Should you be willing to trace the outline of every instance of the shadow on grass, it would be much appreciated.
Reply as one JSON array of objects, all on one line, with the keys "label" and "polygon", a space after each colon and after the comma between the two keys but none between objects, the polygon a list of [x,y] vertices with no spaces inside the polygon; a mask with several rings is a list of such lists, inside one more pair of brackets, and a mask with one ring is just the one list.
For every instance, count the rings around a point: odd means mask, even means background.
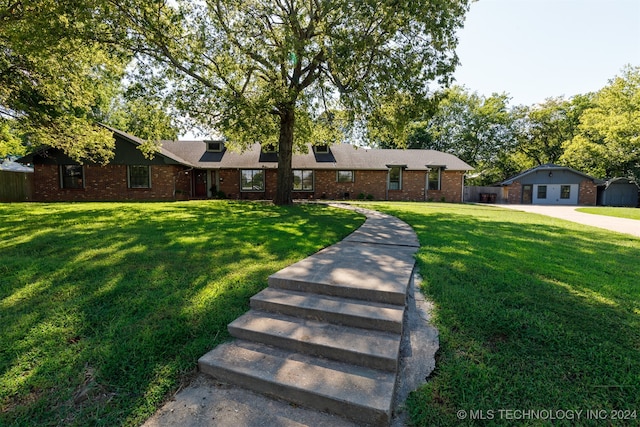
[{"label": "shadow on grass", "polygon": [[[435,372],[426,386],[411,396],[409,404],[413,422],[418,425],[459,425],[458,411],[484,411],[485,417],[493,410],[491,424],[558,425],[575,425],[577,420],[509,419],[499,410],[584,410],[607,410],[636,410],[636,419],[618,420],[615,425],[636,425],[640,409],[640,239],[539,216],[491,208],[404,205],[384,209],[410,223],[419,235],[422,247],[417,256],[426,294],[436,303],[436,325],[440,332],[441,346]],[[602,421],[582,418],[578,425],[602,425]],[[467,425],[484,425],[489,421],[465,418]]]},{"label": "shadow on grass", "polygon": [[0,340],[0,425],[136,425],[144,421],[195,367],[197,358],[228,337],[226,325],[248,309],[248,299],[267,285],[267,277],[279,269],[343,238],[364,221],[351,212],[311,205],[287,207],[231,202],[201,202],[197,203],[0,205],[0,320],[4,326]]}]

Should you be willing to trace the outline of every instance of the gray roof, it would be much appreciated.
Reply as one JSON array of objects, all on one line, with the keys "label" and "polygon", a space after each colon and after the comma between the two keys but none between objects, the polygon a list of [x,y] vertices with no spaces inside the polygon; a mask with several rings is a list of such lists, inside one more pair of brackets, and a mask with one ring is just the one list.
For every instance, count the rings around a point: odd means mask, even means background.
[{"label": "gray roof", "polygon": [[549,163],[547,164],[539,165],[535,167],[525,171],[506,180],[500,183],[500,185],[511,185],[515,181],[527,175],[534,173],[538,171],[545,171],[566,170],[596,182],[600,181],[593,177],[582,172],[576,170],[568,167]]},{"label": "gray roof", "polygon": [[[360,170],[386,170],[392,166],[401,166],[408,170],[420,170],[425,171],[430,168],[441,167],[449,170],[468,171],[474,168],[451,154],[434,150],[414,149],[370,149],[347,144],[330,145],[328,153],[316,153],[309,143],[306,153],[297,153],[293,155],[292,164],[293,169]],[[207,141],[160,141],[157,154],[178,163],[191,167],[203,169],[276,169],[278,161],[277,153],[263,153],[260,144],[255,144],[243,152],[234,151],[224,146],[221,152],[207,152]],[[101,124],[116,135],[136,146],[142,145],[145,141],[126,132]],[[20,159],[21,162],[32,161],[32,155]]]},{"label": "gray roof", "polygon": [[[386,170],[391,166],[401,166],[408,170],[425,170],[436,167],[443,167],[449,170],[467,171],[474,169],[454,155],[433,150],[413,149],[371,149],[359,147],[348,144],[338,144],[329,146],[329,153],[315,153],[313,149],[309,144],[307,153],[295,153],[291,164],[294,169],[361,170]],[[193,167],[207,169],[240,169],[263,168],[277,168],[277,153],[263,153],[259,144],[255,144],[242,153],[231,150],[225,147],[222,152],[206,152],[207,145],[205,141],[163,141],[162,145],[163,151],[185,160],[187,164]]]}]

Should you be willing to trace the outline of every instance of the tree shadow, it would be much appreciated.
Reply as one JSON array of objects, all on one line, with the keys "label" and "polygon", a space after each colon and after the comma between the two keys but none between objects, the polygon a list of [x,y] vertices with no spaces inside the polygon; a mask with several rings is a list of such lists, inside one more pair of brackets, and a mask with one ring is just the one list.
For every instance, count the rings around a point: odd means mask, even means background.
[{"label": "tree shadow", "polygon": [[230,202],[177,203],[112,204],[88,203],[84,204],[18,205],[12,211],[0,209],[1,264],[3,269],[0,303],[4,330],[0,339],[0,420],[16,424],[81,424],[100,421],[109,424],[137,423],[148,417],[185,374],[195,369],[197,359],[216,344],[229,338],[226,325],[248,309],[248,299],[267,285],[267,277],[279,269],[343,238],[363,221],[354,214],[313,205],[286,207]]}]

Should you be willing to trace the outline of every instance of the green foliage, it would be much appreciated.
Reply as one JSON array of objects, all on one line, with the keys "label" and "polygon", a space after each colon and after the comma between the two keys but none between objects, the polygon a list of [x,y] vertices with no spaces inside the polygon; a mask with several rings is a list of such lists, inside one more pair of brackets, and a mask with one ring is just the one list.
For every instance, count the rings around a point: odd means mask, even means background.
[{"label": "green foliage", "polygon": [[466,181],[472,185],[485,185],[500,181],[537,165],[552,163],[570,166],[599,178],[622,176],[640,178],[640,67],[627,67],[605,87],[596,93],[577,95],[569,99],[551,98],[538,105],[509,107],[507,94],[494,94],[488,97],[469,92],[466,88],[454,86],[432,97],[430,102],[421,104],[423,115],[417,122],[411,109],[416,107],[412,99],[398,95],[373,112],[374,123],[386,123],[382,128],[369,130],[369,135],[381,147],[401,146],[411,148],[426,148],[453,153],[474,167],[475,171]]},{"label": "green foliage", "polygon": [[26,154],[26,148],[23,144],[21,139],[18,135],[13,125],[14,121],[12,120],[5,120],[0,118],[0,160],[11,155],[16,156],[20,156]]},{"label": "green foliage", "polygon": [[520,107],[515,109],[514,113],[518,118],[516,122],[517,151],[523,153],[528,160],[528,166],[532,167],[548,163],[559,164],[565,149],[566,144],[570,143],[577,133],[583,111],[590,106],[592,95],[580,95],[567,100],[563,98],[551,98],[540,104],[529,107]]},{"label": "green foliage", "polygon": [[0,311],[3,323],[0,338],[0,425],[109,425],[141,425],[195,371],[197,359],[215,346],[229,338],[226,325],[249,308],[249,297],[266,287],[268,275],[345,237],[363,222],[363,217],[349,211],[312,204],[287,207],[253,203],[211,201],[207,202],[164,203],[0,204]]},{"label": "green foliage", "polygon": [[112,155],[113,139],[95,123],[95,112],[108,101],[118,85],[127,57],[113,45],[104,42],[118,40],[121,35],[106,27],[103,21],[107,15],[106,2],[87,0],[70,3],[51,0],[39,0],[28,2],[5,2],[0,8],[0,116],[13,119],[32,146],[47,144],[62,149],[76,159],[84,158],[97,161],[107,161]]},{"label": "green foliage", "polygon": [[627,176],[640,180],[640,67],[628,66],[604,88],[595,94],[592,105],[585,109],[580,118],[579,132],[574,139],[566,144],[563,159],[567,164],[599,177]]},{"label": "green foliage", "polygon": [[[492,207],[406,203],[377,204],[373,207],[404,219],[416,230],[422,246],[417,254],[417,264],[423,280],[422,288],[435,305],[433,320],[439,332],[440,344],[435,370],[426,385],[410,396],[407,405],[413,426],[514,425],[514,420],[499,417],[497,410],[638,410],[640,405],[640,286],[637,279],[640,275],[640,239],[552,218]],[[462,420],[456,415],[460,411],[496,411],[494,420]],[[553,420],[554,425],[601,425],[602,421],[583,419],[579,420]],[[548,425],[548,420],[518,420],[517,424]],[[613,424],[636,426],[636,419]]]},{"label": "green foliage", "polygon": [[100,120],[103,123],[112,127],[129,133],[146,141],[138,148],[148,157],[152,157],[156,152],[161,140],[176,140],[178,136],[179,126],[174,115],[169,114],[162,100],[145,93],[139,93],[135,90],[126,90],[114,98],[108,110]]},{"label": "green foliage", "polygon": [[104,123],[110,126],[124,131],[148,141],[175,140],[178,136],[178,127],[173,116],[168,113],[156,100],[141,98],[132,98],[118,97],[114,99]]},{"label": "green foliage", "polygon": [[486,97],[473,93],[462,87],[455,86],[444,91],[432,117],[425,121],[414,125],[413,134],[409,139],[412,148],[427,148],[452,153],[475,168],[478,183],[491,183],[502,176],[494,170],[502,162],[505,153],[512,151],[515,141],[513,133],[513,116],[508,107],[508,96],[504,94],[496,94]]}]

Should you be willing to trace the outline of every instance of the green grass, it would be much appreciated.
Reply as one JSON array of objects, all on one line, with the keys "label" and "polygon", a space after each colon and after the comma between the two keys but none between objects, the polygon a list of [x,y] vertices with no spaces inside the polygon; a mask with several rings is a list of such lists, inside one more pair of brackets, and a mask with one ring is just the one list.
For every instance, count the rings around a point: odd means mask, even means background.
[{"label": "green grass", "polygon": [[0,425],[139,425],[157,410],[163,401],[194,373],[198,358],[228,337],[226,325],[248,309],[248,299],[266,286],[270,274],[343,238],[361,224],[364,218],[349,211],[314,205],[279,207],[266,204],[212,201],[175,203],[0,204]]},{"label": "green grass", "polygon": [[[410,223],[419,235],[421,245],[416,262],[423,279],[423,290],[435,304],[434,322],[440,333],[440,348],[435,371],[426,385],[410,396],[408,406],[413,424],[421,426],[474,425],[549,425],[552,421],[536,419],[513,421],[500,416],[499,410],[633,410],[637,419],[623,421],[609,420],[554,420],[553,425],[639,425],[640,410],[640,239],[556,219],[493,207],[443,204],[380,203],[367,206],[390,213]],[[492,421],[469,420],[470,411],[482,411],[487,418],[494,410]],[[456,414],[461,410],[467,411],[467,418],[462,422]]]},{"label": "green grass", "polygon": [[640,209],[636,208],[610,207],[591,207],[587,208],[577,208],[576,211],[592,214],[608,216],[631,219],[640,220]]}]

